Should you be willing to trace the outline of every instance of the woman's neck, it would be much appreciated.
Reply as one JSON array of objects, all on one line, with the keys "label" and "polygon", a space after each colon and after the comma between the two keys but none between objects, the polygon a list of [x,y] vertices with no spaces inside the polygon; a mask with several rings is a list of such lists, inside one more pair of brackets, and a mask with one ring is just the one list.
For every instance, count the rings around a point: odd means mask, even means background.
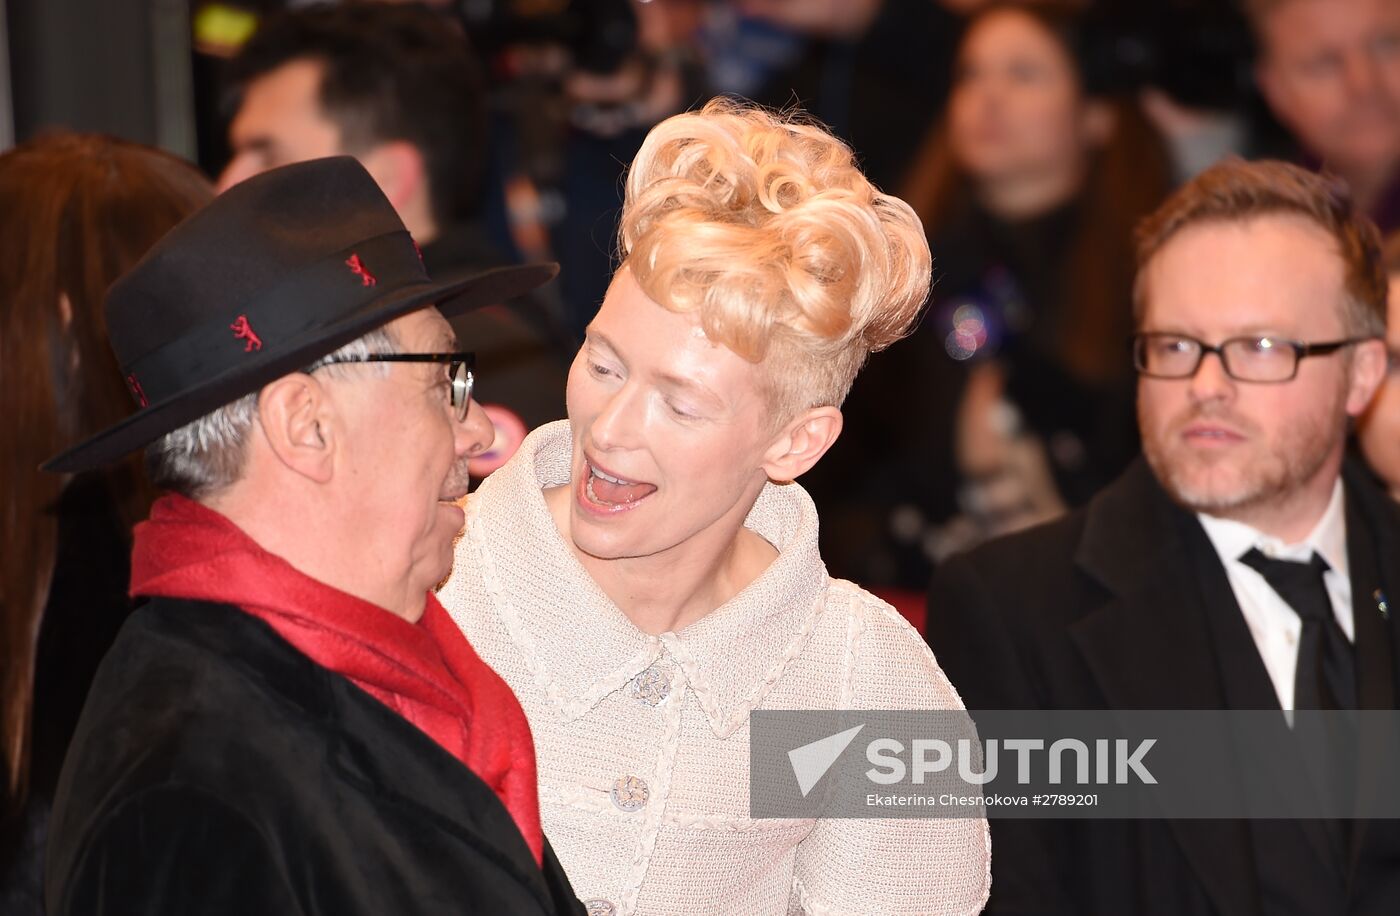
[{"label": "woman's neck", "polygon": [[748,510],[732,519],[723,517],[711,527],[666,550],[645,557],[599,558],[578,550],[569,534],[570,487],[545,490],[545,500],[564,539],[595,583],[637,628],[651,635],[682,630],[728,602],[764,572],[778,556],[777,550],[759,535],[742,526]]},{"label": "woman's neck", "polygon": [[1051,211],[1072,199],[1080,191],[1083,181],[1081,168],[1075,167],[1031,175],[1020,175],[986,181],[977,186],[976,197],[981,206],[993,216],[1007,222],[1017,222],[1035,218]]}]

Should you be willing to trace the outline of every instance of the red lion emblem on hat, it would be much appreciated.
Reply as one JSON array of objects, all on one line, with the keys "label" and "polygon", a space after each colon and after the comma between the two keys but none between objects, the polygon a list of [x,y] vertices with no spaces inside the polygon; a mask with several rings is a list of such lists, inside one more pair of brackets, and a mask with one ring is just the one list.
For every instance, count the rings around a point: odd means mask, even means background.
[{"label": "red lion emblem on hat", "polygon": [[246,341],[244,352],[250,352],[261,349],[263,344],[260,338],[253,330],[246,316],[240,315],[229,327],[234,333],[234,339]]},{"label": "red lion emblem on hat", "polygon": [[360,277],[362,281],[362,285],[367,287],[376,285],[377,281],[376,279],[363,264],[357,253],[353,253],[345,262],[354,274]]},{"label": "red lion emblem on hat", "polygon": [[135,373],[127,375],[126,380],[132,394],[142,408],[149,406],[149,401]]}]

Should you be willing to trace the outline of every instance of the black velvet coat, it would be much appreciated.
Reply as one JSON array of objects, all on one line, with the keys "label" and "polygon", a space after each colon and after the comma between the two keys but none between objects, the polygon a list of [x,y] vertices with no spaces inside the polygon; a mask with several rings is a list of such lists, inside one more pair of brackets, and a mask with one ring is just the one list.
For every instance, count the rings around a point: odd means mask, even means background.
[{"label": "black velvet coat", "polygon": [[579,914],[583,911],[548,845],[541,871],[506,808],[488,786],[427,736],[344,678],[313,663],[258,619],[230,606],[156,599],[133,614],[96,677],[60,778],[48,848],[46,896],[50,914],[400,914]]}]

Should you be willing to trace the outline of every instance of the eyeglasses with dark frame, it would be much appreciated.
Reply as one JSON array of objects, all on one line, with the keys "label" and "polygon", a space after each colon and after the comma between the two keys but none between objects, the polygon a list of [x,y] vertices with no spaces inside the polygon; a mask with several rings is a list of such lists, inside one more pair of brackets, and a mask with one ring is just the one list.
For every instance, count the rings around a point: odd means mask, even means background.
[{"label": "eyeglasses with dark frame", "polygon": [[1327,342],[1304,342],[1268,335],[1231,337],[1214,346],[1187,335],[1164,332],[1144,332],[1131,337],[1134,366],[1137,372],[1147,377],[1165,379],[1183,379],[1195,376],[1207,353],[1216,353],[1226,374],[1235,380],[1256,383],[1282,383],[1295,379],[1300,361],[1307,357],[1328,355],[1349,346],[1375,338],[1359,337]]},{"label": "eyeglasses with dark frame", "polygon": [[326,360],[317,367],[336,364],[386,362],[409,363],[432,363],[445,364],[449,383],[449,401],[455,412],[456,421],[460,422],[466,419],[473,390],[475,356],[474,352],[454,352],[450,353],[401,353],[371,354],[363,356],[344,356]]}]

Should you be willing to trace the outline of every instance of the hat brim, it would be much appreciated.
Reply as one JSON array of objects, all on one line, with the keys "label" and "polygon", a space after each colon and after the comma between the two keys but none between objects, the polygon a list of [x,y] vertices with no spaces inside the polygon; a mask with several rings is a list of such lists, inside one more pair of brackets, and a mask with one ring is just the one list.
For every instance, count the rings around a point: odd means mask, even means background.
[{"label": "hat brim", "polygon": [[[151,404],[105,430],[51,458],[40,467],[47,471],[74,473],[104,466],[215,410],[256,391],[276,379],[300,369],[374,329],[411,312],[434,305],[446,318],[518,297],[550,281],[558,272],[558,264],[534,264],[496,268],[453,277],[450,273],[443,280],[401,287],[368,303],[331,324],[307,330],[302,336],[267,345],[249,361],[162,401]],[[470,349],[471,341],[462,341],[463,348]]]}]

